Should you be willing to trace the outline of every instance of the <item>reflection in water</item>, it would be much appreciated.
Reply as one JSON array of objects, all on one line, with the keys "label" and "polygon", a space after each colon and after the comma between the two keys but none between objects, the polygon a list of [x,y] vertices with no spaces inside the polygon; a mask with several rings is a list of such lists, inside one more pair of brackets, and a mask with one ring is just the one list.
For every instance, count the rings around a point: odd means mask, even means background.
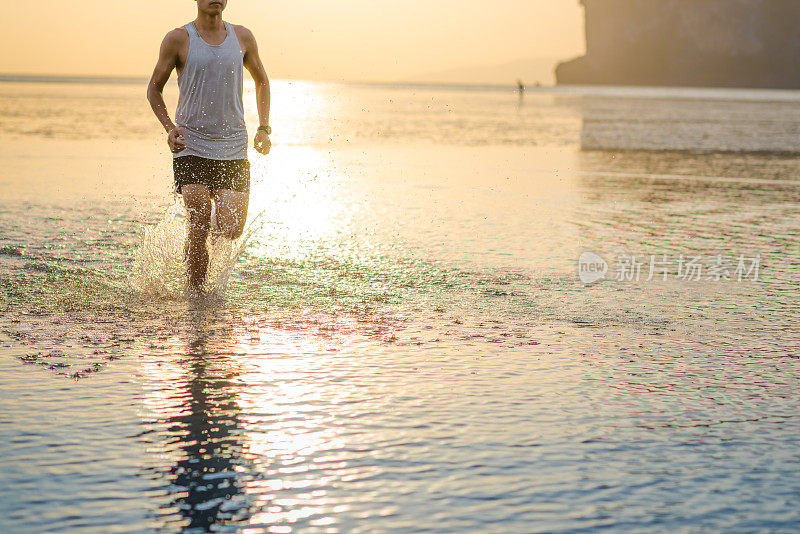
[{"label": "reflection in water", "polygon": [[[171,461],[168,467],[155,470],[155,478],[168,481],[168,500],[162,504],[162,513],[169,517],[167,525],[179,520],[184,532],[210,532],[215,525],[235,523],[247,518],[248,507],[242,493],[242,482],[239,478],[245,460],[242,454],[242,431],[239,408],[236,401],[236,382],[239,372],[234,360],[210,349],[209,342],[220,334],[217,330],[221,325],[210,320],[214,310],[210,309],[192,310],[188,327],[185,354],[182,360],[176,362],[169,379],[173,387],[153,392],[154,397],[162,396],[152,404],[161,417],[154,424],[161,428],[160,441]],[[156,374],[162,371],[153,369]]]},{"label": "reflection in water", "polygon": [[764,101],[773,96],[763,91],[721,91],[698,96],[689,90],[661,90],[660,98],[643,98],[644,92],[639,97],[611,96],[584,96],[581,101],[582,118],[581,147],[585,150],[665,150],[753,152],[799,152],[800,148],[797,133],[800,120],[800,106],[794,101]]},{"label": "reflection in water", "polygon": [[[182,301],[131,298],[126,290],[131,256],[143,226],[160,220],[165,189],[147,189],[149,182],[169,183],[132,162],[161,165],[135,148],[115,162],[104,144],[42,145],[28,141],[6,146],[3,168],[23,186],[6,188],[0,221],[0,342],[7,352],[0,375],[9,386],[0,437],[5,453],[3,525],[7,531],[266,532],[512,532],[617,529],[689,528],[791,531],[797,523],[796,443],[800,332],[797,328],[798,164],[794,158],[760,154],[579,151],[581,96],[528,93],[523,108],[506,92],[310,85],[290,105],[280,150],[254,167],[253,210],[267,209],[266,222],[237,263],[223,303],[190,311]],[[574,263],[583,247],[597,252],[672,253],[760,252],[766,267],[758,284],[661,282],[581,284]],[[59,97],[59,121],[37,118],[43,101],[66,90],[59,86],[38,97],[14,100],[18,119],[42,129],[75,123],[73,137],[86,131],[83,87]],[[91,115],[128,117],[142,98],[137,88],[111,112]],[[628,140],[626,126],[651,127],[624,108],[613,132]],[[99,163],[110,199],[92,195]],[[98,123],[90,135],[105,135],[107,125]],[[331,94],[335,113],[323,112]],[[754,117],[753,133],[766,126]]]},{"label": "reflection in water", "polygon": [[342,469],[342,459],[332,461],[333,455],[360,449],[338,430],[348,419],[357,400],[345,382],[354,371],[355,363],[345,364],[337,359],[337,351],[352,351],[361,343],[375,344],[389,337],[397,324],[391,318],[282,314],[243,317],[217,300],[187,311],[187,317],[173,317],[174,334],[153,336],[162,341],[151,346],[161,354],[144,360],[148,461],[147,476],[162,491],[155,496],[159,528],[184,532],[205,532],[239,528],[260,529],[291,525],[324,526],[337,522],[335,514],[348,508],[326,494],[334,488],[329,484],[353,473]]}]

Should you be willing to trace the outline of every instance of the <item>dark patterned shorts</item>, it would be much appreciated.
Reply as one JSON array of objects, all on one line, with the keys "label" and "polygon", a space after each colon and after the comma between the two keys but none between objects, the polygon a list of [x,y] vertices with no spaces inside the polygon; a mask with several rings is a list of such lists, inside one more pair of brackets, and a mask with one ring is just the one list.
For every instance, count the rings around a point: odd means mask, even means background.
[{"label": "dark patterned shorts", "polygon": [[174,181],[174,192],[180,194],[182,185],[195,184],[202,184],[207,186],[211,194],[220,189],[227,189],[242,192],[249,192],[250,184],[250,164],[247,159],[225,160],[210,159],[192,155],[176,157],[173,159]]}]

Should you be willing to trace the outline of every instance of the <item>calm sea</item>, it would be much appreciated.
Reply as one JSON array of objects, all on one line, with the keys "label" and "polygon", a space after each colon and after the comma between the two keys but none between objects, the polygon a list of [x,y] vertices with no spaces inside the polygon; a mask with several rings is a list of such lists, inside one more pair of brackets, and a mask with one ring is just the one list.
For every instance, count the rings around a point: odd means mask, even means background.
[{"label": "calm sea", "polygon": [[[3,532],[240,532],[244,533],[431,532],[792,532],[800,521],[800,298],[800,92],[595,88],[535,89],[522,98],[508,88],[273,82],[273,152],[265,157],[251,150],[252,182],[249,229],[243,240],[214,244],[213,298],[195,304],[183,299],[180,257],[185,219],[172,190],[171,153],[145,98],[146,81],[0,81],[0,527]],[[251,137],[257,123],[254,92],[248,88],[244,99]],[[178,89],[171,83],[165,96],[173,113]]]}]

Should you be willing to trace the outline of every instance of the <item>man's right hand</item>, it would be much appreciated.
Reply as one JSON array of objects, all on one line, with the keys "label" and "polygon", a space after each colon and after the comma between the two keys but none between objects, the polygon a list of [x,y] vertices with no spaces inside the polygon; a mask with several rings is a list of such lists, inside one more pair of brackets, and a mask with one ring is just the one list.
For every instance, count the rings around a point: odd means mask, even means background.
[{"label": "man's right hand", "polygon": [[169,132],[168,137],[168,142],[171,152],[176,153],[181,151],[186,148],[184,141],[185,141],[182,130],[177,127],[173,127]]}]

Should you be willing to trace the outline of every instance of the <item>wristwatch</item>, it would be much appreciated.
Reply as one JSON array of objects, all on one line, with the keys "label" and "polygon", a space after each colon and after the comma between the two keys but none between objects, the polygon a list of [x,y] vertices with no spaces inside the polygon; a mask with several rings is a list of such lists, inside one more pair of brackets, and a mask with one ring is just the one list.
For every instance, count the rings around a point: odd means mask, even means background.
[{"label": "wristwatch", "polygon": [[261,125],[256,129],[258,130],[262,130],[266,132],[268,134],[266,135],[271,135],[272,131],[272,130],[271,126],[265,126]]}]

